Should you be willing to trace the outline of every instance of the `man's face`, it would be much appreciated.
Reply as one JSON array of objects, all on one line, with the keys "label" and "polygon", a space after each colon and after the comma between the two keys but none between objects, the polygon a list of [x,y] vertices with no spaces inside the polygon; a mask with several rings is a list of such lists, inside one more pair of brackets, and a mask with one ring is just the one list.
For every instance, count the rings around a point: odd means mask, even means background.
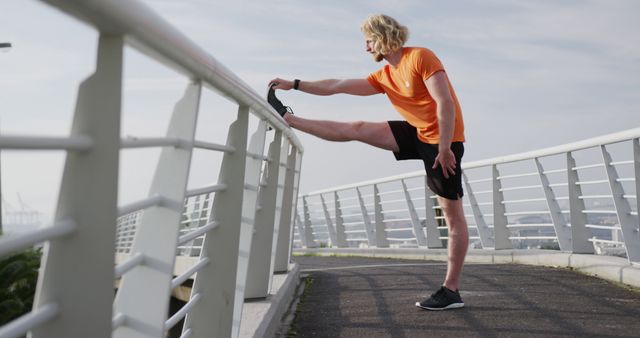
[{"label": "man's face", "polygon": [[374,43],[373,39],[369,37],[365,37],[366,51],[367,52],[371,54],[372,54],[373,58],[376,62],[379,62],[383,60],[383,54],[379,53],[374,50]]}]

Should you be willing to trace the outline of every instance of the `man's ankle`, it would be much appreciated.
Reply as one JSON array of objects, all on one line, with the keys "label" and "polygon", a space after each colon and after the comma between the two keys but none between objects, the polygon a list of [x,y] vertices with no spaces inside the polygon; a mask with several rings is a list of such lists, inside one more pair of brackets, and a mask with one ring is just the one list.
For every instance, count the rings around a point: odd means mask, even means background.
[{"label": "man's ankle", "polygon": [[444,285],[443,283],[443,286],[451,291],[455,291],[454,292],[458,291],[458,285],[450,284],[445,283]]},{"label": "man's ankle", "polygon": [[287,124],[291,127],[293,127],[292,123],[293,117],[293,115],[287,112],[283,115],[283,118]]}]

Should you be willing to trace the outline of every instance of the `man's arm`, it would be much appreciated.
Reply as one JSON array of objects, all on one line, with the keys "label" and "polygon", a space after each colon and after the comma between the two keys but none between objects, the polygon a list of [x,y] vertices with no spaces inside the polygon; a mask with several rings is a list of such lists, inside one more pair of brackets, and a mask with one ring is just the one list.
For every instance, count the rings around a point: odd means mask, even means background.
[{"label": "man's arm", "polygon": [[436,103],[437,107],[437,114],[439,129],[439,153],[434,164],[434,168],[441,164],[445,178],[448,178],[448,173],[455,174],[456,161],[453,153],[450,148],[451,146],[455,124],[455,106],[450,92],[446,74],[444,71],[438,71],[426,80],[425,83],[428,91]]},{"label": "man's arm", "polygon": [[[327,80],[311,81],[300,81],[298,88],[298,90],[311,94],[324,96],[342,93],[346,94],[362,96],[374,95],[379,93],[369,82],[367,79],[325,79]],[[270,81],[270,85],[276,83],[275,89],[289,90],[293,88],[294,82],[289,80],[277,78]]]}]

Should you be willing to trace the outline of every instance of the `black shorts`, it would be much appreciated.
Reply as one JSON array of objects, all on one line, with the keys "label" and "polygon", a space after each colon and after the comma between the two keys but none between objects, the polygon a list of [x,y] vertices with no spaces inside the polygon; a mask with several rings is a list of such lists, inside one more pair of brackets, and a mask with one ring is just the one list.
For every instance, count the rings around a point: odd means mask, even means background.
[{"label": "black shorts", "polygon": [[464,146],[462,142],[452,142],[451,147],[456,159],[456,164],[455,175],[445,178],[440,166],[432,169],[435,159],[438,154],[438,144],[427,144],[418,139],[416,127],[411,126],[407,121],[388,121],[390,128],[399,147],[399,152],[393,152],[397,161],[403,160],[418,159],[423,161],[427,176],[427,185],[436,195],[453,200],[457,200],[463,196],[462,180],[461,161],[464,151]]}]

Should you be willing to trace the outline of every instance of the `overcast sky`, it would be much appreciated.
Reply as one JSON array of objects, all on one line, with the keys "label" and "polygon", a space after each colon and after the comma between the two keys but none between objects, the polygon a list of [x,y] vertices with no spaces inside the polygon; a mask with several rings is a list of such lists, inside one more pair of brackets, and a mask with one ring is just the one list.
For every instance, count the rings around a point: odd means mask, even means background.
[{"label": "overcast sky", "polygon": [[[443,62],[462,105],[467,141],[464,161],[478,160],[566,143],[640,126],[640,20],[640,1],[629,0],[559,1],[472,0],[458,1],[274,1],[148,0],[143,1],[260,93],[265,93],[268,80],[278,77],[312,80],[328,78],[362,78],[381,67],[366,52],[359,25],[368,14],[385,12],[410,28],[409,46],[422,46],[432,49]],[[11,41],[15,48],[0,54],[0,129],[3,134],[64,135],[68,133],[78,84],[95,68],[96,31],[37,1],[1,0],[0,42]],[[297,134],[305,147],[300,193],[422,169],[421,162],[396,162],[391,153],[354,143],[329,143],[301,133]],[[128,48],[125,55],[125,71],[123,135],[163,135],[171,108],[182,92],[187,79]],[[2,193],[15,207],[18,193],[33,208],[51,214],[59,186],[63,154],[2,152]],[[300,116],[320,119],[381,121],[400,118],[384,96],[356,97],[343,96],[319,97],[292,91],[279,95]],[[158,152],[140,153],[130,151],[123,155],[120,203],[144,197],[152,173],[136,170],[155,161]],[[223,142],[227,131],[217,127],[231,121],[235,113],[233,105],[219,101],[212,92],[202,98],[210,117],[203,118],[197,134]],[[216,180],[210,177],[189,181],[194,185]]]}]

